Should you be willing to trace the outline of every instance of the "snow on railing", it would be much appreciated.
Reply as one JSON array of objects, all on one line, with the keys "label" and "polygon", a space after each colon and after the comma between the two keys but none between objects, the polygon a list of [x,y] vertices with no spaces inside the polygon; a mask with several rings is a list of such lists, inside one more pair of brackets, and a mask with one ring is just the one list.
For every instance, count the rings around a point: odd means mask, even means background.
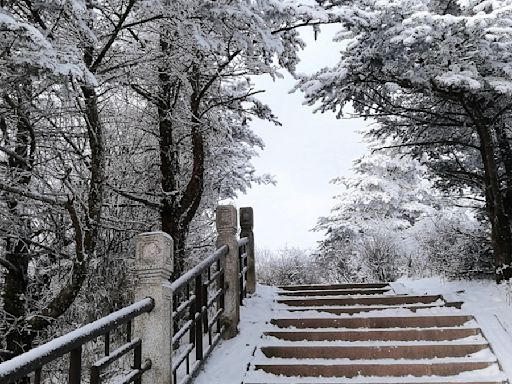
[{"label": "snow on railing", "polygon": [[[43,367],[69,354],[68,384],[80,384],[83,375],[83,345],[103,336],[103,356],[89,367],[89,384],[100,384],[103,376],[109,376],[110,372],[103,371],[133,351],[133,366],[115,379],[116,384],[133,383],[138,384],[179,383],[184,384],[190,382],[201,365],[222,337],[226,339],[234,337],[238,333],[239,313],[244,298],[255,291],[253,216],[252,208],[240,208],[240,239],[238,239],[238,211],[232,206],[218,206],[216,214],[217,250],[173,282],[170,281],[174,264],[174,243],[172,237],[162,232],[143,233],[137,236],[135,268],[134,273],[137,277],[134,288],[135,303],[96,321],[0,364],[0,384],[46,382],[42,374]],[[111,352],[111,333],[118,330],[122,325],[126,325],[125,343]]]},{"label": "snow on railing", "polygon": [[249,242],[249,237],[243,237],[238,242],[239,267],[240,272],[239,273],[240,287],[239,291],[239,295],[240,305],[243,305],[243,300],[247,295],[247,285],[248,263],[247,245]]},{"label": "snow on railing", "polygon": [[[0,383],[4,384],[16,382],[25,378],[33,373],[33,383],[38,384],[42,382],[41,368],[69,353],[68,384],[79,384],[82,376],[82,346],[100,336],[104,336],[104,353],[105,357],[95,362],[90,368],[90,384],[100,384],[100,372],[108,366],[133,350],[133,367],[128,374],[135,379],[129,382],[140,383],[140,376],[151,367],[149,360],[142,364],[141,351],[142,342],[140,338],[132,339],[131,325],[133,319],[152,310],[155,302],[151,298],[147,298],[113,313],[96,321],[33,349],[12,359],[0,364]],[[126,324],[126,343],[113,351],[110,351],[110,332]],[[123,383],[128,381],[119,381]]]},{"label": "snow on railing", "polygon": [[[240,239],[237,238],[238,227],[237,212],[233,206],[220,206],[217,210],[217,251],[169,285],[173,301],[171,320],[174,335],[171,340],[173,351],[171,358],[172,364],[172,383],[189,383],[222,337],[229,338],[236,335],[239,318],[239,308],[247,294],[247,284],[249,272],[249,264],[255,260],[251,251],[255,247],[250,243],[253,236],[248,235]],[[253,230],[251,224],[249,229],[244,225],[245,221],[241,217],[242,233]],[[241,208],[242,217],[248,208]],[[252,208],[250,213],[252,222]]]},{"label": "snow on railing", "polygon": [[[192,269],[169,285],[173,296],[173,309],[170,320],[174,330],[174,334],[171,340],[171,344],[175,351],[172,357],[172,367],[173,383],[177,383],[180,376],[185,376],[185,380],[181,377],[179,382],[183,382],[195,374],[201,363],[210,353],[220,339],[223,329],[220,319],[224,308],[224,269],[221,263],[221,257],[225,257],[229,251],[228,247],[224,245]],[[188,341],[183,340],[189,334]]]}]

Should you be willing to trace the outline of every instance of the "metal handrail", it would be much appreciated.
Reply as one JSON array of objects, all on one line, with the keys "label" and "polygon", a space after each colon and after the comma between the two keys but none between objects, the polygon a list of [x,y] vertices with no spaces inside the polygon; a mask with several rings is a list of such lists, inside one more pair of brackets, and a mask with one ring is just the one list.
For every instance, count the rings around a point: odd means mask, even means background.
[{"label": "metal handrail", "polygon": [[238,240],[238,245],[239,267],[239,301],[240,305],[243,305],[243,301],[247,294],[247,273],[248,269],[247,250],[247,246],[249,242],[249,237],[244,237]]},{"label": "metal handrail", "polygon": [[35,348],[12,359],[0,364],[0,384],[6,384],[24,378],[29,374],[39,370],[45,365],[63,356],[68,353],[72,354],[84,344],[91,341],[99,336],[107,334],[121,325],[129,322],[143,313],[150,312],[154,307],[154,302],[152,298],[147,298],[140,301],[84,326],[78,329]]},{"label": "metal handrail", "polygon": [[173,296],[173,309],[171,317],[174,334],[171,343],[176,352],[172,360],[172,367],[173,383],[189,383],[197,372],[202,363],[208,356],[219,341],[224,328],[220,318],[224,310],[224,297],[225,293],[224,270],[221,259],[228,255],[229,249],[228,245],[223,245],[193,268],[188,271],[169,285]]},{"label": "metal handrail", "polygon": [[248,237],[244,237],[238,240],[238,247],[241,247],[247,245],[249,243],[249,239]]},{"label": "metal handrail", "polygon": [[227,245],[224,245],[216,250],[214,253],[203,260],[197,265],[193,268],[188,271],[173,282],[171,283],[170,288],[173,292],[175,292],[182,288],[184,285],[193,279],[200,274],[220,258],[228,253],[229,249]]}]

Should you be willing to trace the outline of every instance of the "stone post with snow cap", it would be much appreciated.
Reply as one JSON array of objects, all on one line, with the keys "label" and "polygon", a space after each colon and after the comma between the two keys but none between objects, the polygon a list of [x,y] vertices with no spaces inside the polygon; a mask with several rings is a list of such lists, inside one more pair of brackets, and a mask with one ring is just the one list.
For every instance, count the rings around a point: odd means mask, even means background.
[{"label": "stone post with snow cap", "polygon": [[237,227],[238,223],[237,216],[237,211],[235,207],[231,205],[219,205],[216,211],[216,227],[218,236],[216,243],[217,249],[224,245],[228,246],[229,250],[226,256],[221,258],[221,265],[224,270],[225,293],[224,294],[224,310],[221,319],[222,324],[225,328],[223,338],[228,339],[237,335],[238,331],[237,327],[239,322],[240,315],[239,292],[240,287],[239,278],[239,262],[237,232]]},{"label": "stone post with snow cap", "polygon": [[171,351],[172,327],[171,323],[172,301],[172,293],[169,287],[169,280],[173,271],[173,251],[174,243],[172,237],[163,232],[151,232],[138,235],[136,239],[136,256],[134,272],[136,278],[135,289],[135,302],[150,296],[154,301],[154,309],[150,312],[142,315],[134,319],[134,336],[142,339],[142,349],[143,359],[151,359],[151,369],[142,376],[142,384],[172,383],[171,360]]},{"label": "stone post with snow cap", "polygon": [[247,267],[246,290],[248,294],[253,294],[256,290],[256,281],[255,262],[254,235],[253,230],[254,224],[253,207],[241,207],[240,210],[240,224],[241,230],[240,237],[242,238],[247,237],[249,241],[246,246],[247,262]]}]

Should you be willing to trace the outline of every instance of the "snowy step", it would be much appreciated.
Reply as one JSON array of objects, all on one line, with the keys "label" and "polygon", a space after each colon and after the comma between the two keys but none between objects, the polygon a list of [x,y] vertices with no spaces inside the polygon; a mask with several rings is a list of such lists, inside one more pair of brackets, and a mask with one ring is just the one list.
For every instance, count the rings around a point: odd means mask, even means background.
[{"label": "snowy step", "polygon": [[[253,381],[249,382],[245,381],[241,384],[334,384],[332,383],[341,384],[395,384],[432,384],[430,383],[442,384],[509,384],[498,376],[496,379],[489,378],[459,379],[447,381],[451,379],[444,378],[440,381],[434,381],[430,376],[425,378],[419,378],[419,381],[411,381],[410,377],[405,380],[400,379],[392,381],[368,381],[368,379],[361,381],[339,381],[339,380],[328,382],[323,378],[319,381],[312,381],[311,378],[307,378],[307,381],[291,380],[287,377],[286,381]],[[306,378],[297,378],[301,380]]]},{"label": "snowy step", "polygon": [[395,310],[408,310],[414,312],[421,309],[432,309],[445,307],[445,303],[441,304],[419,304],[397,305],[385,305],[363,306],[348,306],[338,307],[334,306],[302,307],[294,307],[286,308],[287,311],[292,312],[317,311],[320,312],[336,314],[352,314],[376,311]]},{"label": "snowy step", "polygon": [[364,330],[330,331],[314,329],[305,329],[301,331],[273,331],[265,332],[266,336],[274,337],[281,340],[300,341],[368,341],[372,340],[381,341],[433,340],[441,341],[450,340],[455,340],[473,336],[480,335],[480,328],[468,328],[456,327],[454,328],[430,328],[398,329],[394,328],[373,330],[369,329]]},{"label": "snowy step", "polygon": [[349,378],[343,377],[317,377],[279,376],[264,372],[260,370],[257,371],[253,370],[247,372],[243,382],[245,384],[349,384],[425,384],[429,383],[446,384],[464,383],[469,384],[503,384],[507,383],[505,375],[499,369],[498,364],[494,364],[489,367],[484,369],[465,372],[456,375],[440,376],[417,376],[397,377],[369,376],[365,377],[357,376]]},{"label": "snowy step", "polygon": [[411,378],[407,378],[406,381],[400,379],[392,381],[388,381],[388,377],[386,381],[381,381],[382,379],[378,381],[368,381],[368,378],[363,379],[363,381],[339,381],[339,380],[328,382],[323,378],[319,381],[312,381],[311,378],[307,378],[307,381],[302,381],[298,380],[306,378],[301,378],[290,380],[292,378],[286,378],[286,381],[252,381],[250,382],[244,381],[243,384],[334,384],[332,383],[341,384],[415,384],[429,384],[433,383],[440,384],[505,384],[509,383],[500,377],[494,379],[490,378],[480,378],[468,379],[464,378],[451,380],[445,377],[440,381],[434,381],[430,376],[425,378],[421,378],[417,381],[411,381]]},{"label": "snowy step", "polygon": [[258,362],[254,364],[255,369],[276,375],[309,377],[313,376],[334,377],[379,376],[429,376],[449,376],[459,374],[463,372],[484,369],[492,366],[496,361],[494,357],[481,358],[459,358],[412,360],[394,360],[390,359],[374,360],[320,359],[315,360],[310,359],[292,360],[275,358],[262,362]]},{"label": "snowy step", "polygon": [[462,302],[447,302],[442,295],[418,295],[396,294],[385,284],[377,286],[303,286],[283,287],[275,301],[280,304],[271,323],[274,328],[264,332],[262,344],[255,353],[243,384],[306,384],[351,383],[355,384],[390,383],[398,384],[429,383],[503,384],[507,382],[488,343],[473,316],[461,313]]},{"label": "snowy step", "polygon": [[249,371],[243,382],[245,384],[344,384],[428,384],[432,383],[441,384],[503,384],[507,383],[505,375],[499,371],[496,364],[486,369],[468,372],[464,372],[458,375],[448,376],[429,376],[425,377],[421,376],[415,377],[361,377],[343,378],[339,377],[335,378],[321,377],[293,377],[278,376],[259,371]]},{"label": "snowy step", "polygon": [[460,315],[418,316],[414,316],[397,316],[387,317],[383,316],[375,317],[332,317],[324,318],[320,317],[316,318],[288,318],[272,319],[270,323],[280,328],[287,328],[292,327],[300,329],[301,328],[420,328],[443,327],[450,327],[461,326],[473,320],[473,317],[469,315]]},{"label": "snowy step", "polygon": [[389,283],[349,283],[345,284],[325,284],[303,285],[298,285],[280,286],[277,288],[284,290],[294,291],[299,290],[318,290],[341,289],[357,289],[376,288],[380,288],[389,287]]},{"label": "snowy step", "polygon": [[367,305],[397,305],[416,304],[420,303],[423,304],[444,303],[443,297],[440,295],[427,295],[423,296],[403,295],[373,295],[371,296],[359,296],[334,298],[316,297],[311,297],[287,299],[278,299],[277,302],[291,306],[322,306]]},{"label": "snowy step", "polygon": [[308,290],[300,290],[282,291],[278,292],[278,295],[283,296],[325,296],[352,295],[367,295],[382,294],[390,291],[392,287],[386,287],[382,288],[368,288],[340,289],[326,289],[318,290],[314,289]]},{"label": "snowy step", "polygon": [[383,346],[375,345],[355,346],[357,345],[340,346],[318,345],[306,345],[304,344],[292,346],[267,346],[261,347],[262,353],[267,357],[272,358],[276,357],[281,358],[293,358],[302,359],[307,358],[326,359],[346,358],[352,360],[365,359],[420,359],[450,357],[463,357],[489,348],[487,343],[455,344],[449,343],[445,344],[435,343],[427,344],[395,345],[389,345]]}]

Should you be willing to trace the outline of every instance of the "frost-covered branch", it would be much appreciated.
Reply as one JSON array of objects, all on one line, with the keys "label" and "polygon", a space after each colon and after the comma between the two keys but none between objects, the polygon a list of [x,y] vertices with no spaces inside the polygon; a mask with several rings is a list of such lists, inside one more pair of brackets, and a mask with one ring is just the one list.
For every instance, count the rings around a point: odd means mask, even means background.
[{"label": "frost-covered branch", "polygon": [[394,148],[410,147],[423,146],[435,146],[439,145],[456,146],[468,147],[473,149],[480,150],[479,146],[468,143],[458,141],[454,140],[439,140],[437,141],[433,141],[411,142],[403,143],[376,147],[372,149],[372,152],[389,149]]},{"label": "frost-covered branch", "polygon": [[157,210],[161,208],[161,204],[148,200],[129,192],[120,189],[110,184],[106,184],[111,190],[120,195],[130,200],[143,204],[143,205]]},{"label": "frost-covered branch", "polygon": [[6,184],[4,181],[0,181],[0,190],[11,193],[31,199],[42,202],[47,203],[51,205],[64,206],[67,204],[67,199],[61,198],[55,195],[48,195],[33,191],[23,189]]}]

